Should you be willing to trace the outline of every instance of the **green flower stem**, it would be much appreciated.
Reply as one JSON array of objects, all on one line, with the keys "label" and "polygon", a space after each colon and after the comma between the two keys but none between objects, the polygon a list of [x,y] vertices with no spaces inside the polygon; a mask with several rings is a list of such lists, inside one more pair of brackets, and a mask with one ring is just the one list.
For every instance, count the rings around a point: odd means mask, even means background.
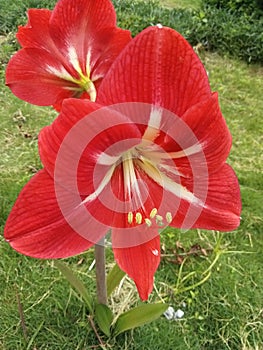
[{"label": "green flower stem", "polygon": [[107,305],[107,296],[106,277],[105,258],[105,254],[104,239],[97,244],[95,246],[96,274],[97,294],[97,300],[99,304],[103,304]]}]

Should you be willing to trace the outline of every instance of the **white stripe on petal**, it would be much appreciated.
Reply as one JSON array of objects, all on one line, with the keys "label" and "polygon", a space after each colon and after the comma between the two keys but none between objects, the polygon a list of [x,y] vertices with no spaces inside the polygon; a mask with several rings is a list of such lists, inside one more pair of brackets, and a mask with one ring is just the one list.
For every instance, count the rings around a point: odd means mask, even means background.
[{"label": "white stripe on petal", "polygon": [[170,178],[160,171],[153,164],[149,162],[150,163],[144,161],[140,165],[140,167],[144,170],[146,174],[150,177],[157,183],[166,190],[178,197],[191,203],[197,204],[200,205],[204,205],[204,203],[185,187],[180,184],[175,182]]},{"label": "white stripe on petal", "polygon": [[81,69],[78,58],[76,50],[73,46],[70,46],[68,49],[68,57],[70,62],[74,68],[78,73],[81,73]]},{"label": "white stripe on petal", "polygon": [[91,68],[91,63],[90,65],[91,59],[91,50],[88,50],[88,52],[86,58],[86,73],[89,77],[90,76]]},{"label": "white stripe on petal", "polygon": [[163,159],[174,159],[183,157],[188,156],[199,153],[201,150],[202,152],[202,146],[200,142],[189,147],[177,152],[154,151],[153,151],[146,149],[145,151],[143,148],[142,152],[145,156],[150,158],[153,159],[161,161]]},{"label": "white stripe on petal", "polygon": [[88,196],[85,199],[82,203],[83,204],[90,202],[97,198],[110,181],[115,169],[115,166],[116,165],[112,166],[106,174],[105,176],[96,190]]},{"label": "white stripe on petal", "polygon": [[103,78],[104,76],[104,74],[97,74],[99,73],[92,75],[92,81],[94,82],[98,80]]},{"label": "white stripe on petal", "polygon": [[120,158],[120,156],[111,156],[104,152],[102,152],[99,156],[97,162],[98,164],[103,165],[112,165],[117,162]]},{"label": "white stripe on petal", "polygon": [[169,157],[174,159],[175,158],[180,158],[185,156],[189,156],[200,152],[201,150],[202,152],[202,147],[200,143],[196,144],[195,144],[181,151],[168,153]]},{"label": "white stripe on petal", "polygon": [[62,79],[70,81],[74,81],[74,79],[63,66],[59,69],[56,68],[52,66],[48,65],[46,65],[46,69],[49,73],[53,74],[58,77]]},{"label": "white stripe on petal", "polygon": [[148,125],[148,126],[156,128],[156,129],[160,129],[161,124],[162,112],[162,108],[155,106],[153,106],[151,111],[150,118]]},{"label": "white stripe on petal", "polygon": [[144,140],[153,141],[159,136],[160,130],[162,114],[162,110],[160,107],[154,106],[153,106],[151,111],[147,129],[146,129],[144,134],[143,137]]}]

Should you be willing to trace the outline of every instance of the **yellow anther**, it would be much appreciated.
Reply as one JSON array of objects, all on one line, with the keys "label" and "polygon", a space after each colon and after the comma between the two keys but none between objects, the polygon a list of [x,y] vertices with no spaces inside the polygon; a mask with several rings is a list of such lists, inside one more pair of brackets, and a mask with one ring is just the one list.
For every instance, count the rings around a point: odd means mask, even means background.
[{"label": "yellow anther", "polygon": [[161,226],[163,225],[163,217],[160,215],[156,215],[156,223]]},{"label": "yellow anther", "polygon": [[131,224],[132,224],[133,220],[133,214],[134,213],[130,212],[128,214],[128,223]]},{"label": "yellow anther", "polygon": [[145,222],[148,227],[150,227],[152,224],[151,220],[147,218],[145,218]]},{"label": "yellow anther", "polygon": [[156,221],[161,222],[163,221],[163,217],[160,215],[156,215]]},{"label": "yellow anther", "polygon": [[167,223],[171,223],[173,218],[172,219],[172,214],[169,212],[167,212],[166,215],[166,219]]},{"label": "yellow anther", "polygon": [[157,213],[157,209],[155,208],[154,208],[151,210],[150,217],[152,219],[155,217]]},{"label": "yellow anther", "polygon": [[135,217],[136,221],[137,224],[141,224],[142,222],[142,214],[138,212],[137,212]]}]

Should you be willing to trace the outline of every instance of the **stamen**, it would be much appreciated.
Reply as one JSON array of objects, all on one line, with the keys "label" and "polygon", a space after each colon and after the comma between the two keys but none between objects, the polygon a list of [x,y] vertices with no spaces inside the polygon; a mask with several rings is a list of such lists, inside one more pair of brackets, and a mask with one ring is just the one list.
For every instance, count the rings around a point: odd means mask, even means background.
[{"label": "stamen", "polygon": [[135,201],[135,203],[138,207],[142,206],[143,208],[143,202],[141,196],[141,194],[136,175],[133,160],[133,154],[131,151],[127,151],[122,157],[123,170],[124,180],[125,195],[126,199]]},{"label": "stamen", "polygon": [[134,213],[130,212],[128,214],[128,223],[131,224],[132,224],[133,220],[133,214]]},{"label": "stamen", "polygon": [[150,227],[152,225],[152,221],[150,219],[146,218],[145,217],[145,222],[148,227]]},{"label": "stamen", "polygon": [[126,198],[130,199],[131,197],[131,173],[130,161],[128,157],[128,155],[126,155],[126,159],[123,159],[123,163],[122,161],[123,166],[124,182],[125,192]]},{"label": "stamen", "polygon": [[171,223],[173,218],[172,219],[172,214],[169,212],[167,212],[166,215],[166,219],[167,223]]},{"label": "stamen", "polygon": [[137,212],[135,217],[136,221],[137,224],[141,224],[142,222],[142,214],[138,212]]},{"label": "stamen", "polygon": [[161,226],[163,226],[163,217],[160,215],[156,215],[156,223],[160,225]]},{"label": "stamen", "polygon": [[157,213],[157,209],[155,208],[154,208],[151,210],[150,217],[152,219],[155,217]]}]

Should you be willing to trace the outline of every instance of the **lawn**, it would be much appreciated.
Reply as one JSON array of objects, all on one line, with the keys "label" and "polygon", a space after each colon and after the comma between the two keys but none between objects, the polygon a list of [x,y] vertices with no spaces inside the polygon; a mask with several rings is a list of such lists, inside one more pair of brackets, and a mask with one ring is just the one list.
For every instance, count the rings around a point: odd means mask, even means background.
[{"label": "lawn", "polygon": [[[218,91],[221,106],[233,138],[233,145],[229,159],[238,176],[241,188],[243,208],[241,225],[235,232],[224,233],[195,230],[184,233],[169,228],[162,236],[162,262],[156,274],[155,289],[149,301],[164,301],[185,313],[180,321],[168,321],[163,317],[152,323],[109,340],[102,336],[106,349],[148,350],[153,349],[176,350],[262,350],[263,328],[263,241],[262,237],[263,169],[263,123],[262,114],[263,68],[220,56],[219,54],[201,51],[200,56],[209,74],[210,81],[214,91]],[[31,106],[17,99],[4,85],[4,68],[13,50],[13,35],[0,39],[0,147],[1,151],[0,166],[0,254],[0,350],[52,350],[99,349],[100,345],[89,323],[86,310],[76,292],[72,290],[51,261],[37,260],[20,255],[11,249],[1,236],[5,221],[20,190],[27,181],[41,166],[38,156],[37,137],[39,130],[53,120],[57,113],[48,108]],[[65,261],[93,292],[95,284],[95,274],[92,265],[94,254],[92,250]],[[122,289],[114,292],[110,302],[116,314],[139,303],[134,284],[126,277]],[[110,267],[113,262],[112,253],[107,249],[107,260]],[[164,4],[169,5],[176,1],[168,0]]]},{"label": "lawn", "polygon": [[164,6],[170,8],[191,8],[195,9],[199,7],[201,2],[200,0],[164,0],[159,2]]}]

